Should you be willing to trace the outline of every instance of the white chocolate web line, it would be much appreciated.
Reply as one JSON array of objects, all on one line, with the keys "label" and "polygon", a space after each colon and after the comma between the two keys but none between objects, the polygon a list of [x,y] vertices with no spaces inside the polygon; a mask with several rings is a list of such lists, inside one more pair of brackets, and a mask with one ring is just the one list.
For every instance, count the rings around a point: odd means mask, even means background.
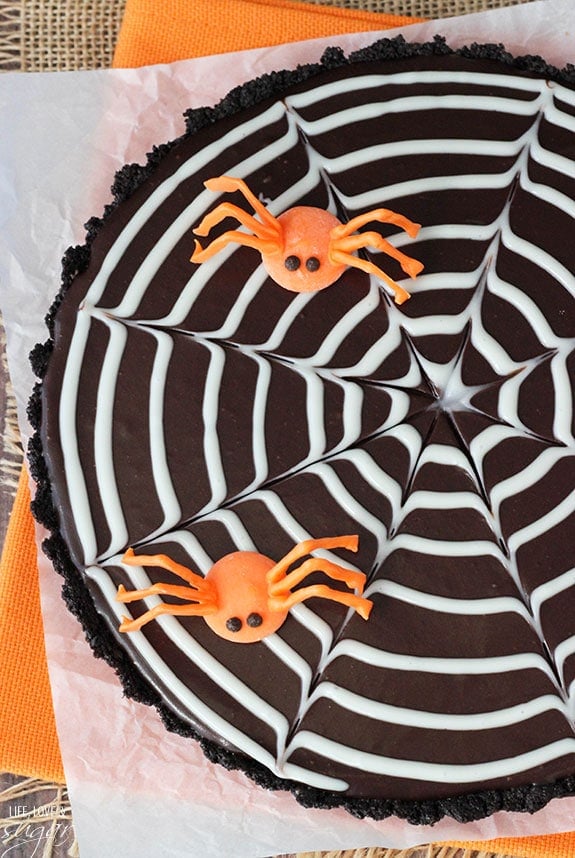
[{"label": "white chocolate web line", "polygon": [[[237,252],[232,248],[196,270],[164,316],[148,319],[138,313],[165,259],[214,202],[213,195],[202,190],[167,230],[137,270],[119,305],[105,306],[107,279],[153,213],[199,165],[198,155],[156,189],[120,235],[88,293],[78,320],[62,391],[61,427],[70,495],[90,577],[99,588],[112,616],[121,614],[107,567],[116,564],[130,537],[113,468],[114,402],[126,339],[133,325],[149,333],[153,354],[147,436],[154,451],[153,485],[163,516],[142,541],[160,544],[168,539],[188,554],[190,566],[205,573],[216,559],[194,531],[194,523],[218,525],[237,549],[259,549],[243,520],[246,503],[256,504],[292,542],[318,535],[282,495],[283,487],[301,477],[313,479],[342,511],[342,519],[355,519],[374,541],[373,580],[367,594],[433,614],[480,618],[511,614],[534,632],[532,650],[484,651],[476,657],[438,656],[394,652],[360,642],[349,619],[336,631],[314,610],[302,605],[292,611],[303,631],[316,639],[321,653],[312,666],[279,634],[264,643],[281,670],[296,675],[301,698],[291,719],[220,662],[175,617],[163,617],[157,624],[194,667],[216,681],[239,707],[266,723],[275,735],[274,748],[260,744],[196,695],[152,647],[143,631],[132,636],[130,644],[184,713],[281,776],[334,790],[345,790],[345,779],[321,773],[317,760],[326,757],[345,769],[369,771],[396,778],[478,786],[574,754],[572,683],[563,678],[575,639],[560,640],[549,655],[538,642],[547,640],[542,617],[547,603],[574,587],[575,569],[564,569],[531,592],[525,590],[517,565],[517,554],[575,513],[575,492],[566,495],[557,506],[504,538],[500,509],[574,456],[572,390],[566,365],[574,342],[557,334],[531,297],[496,273],[498,250],[533,260],[574,302],[574,275],[544,247],[534,245],[511,226],[509,199],[494,222],[476,225],[451,222],[424,225],[413,251],[432,242],[483,241],[487,256],[475,270],[425,272],[411,289],[414,295],[435,289],[469,292],[470,299],[461,311],[447,316],[407,316],[384,299],[375,281],[308,355],[297,357],[297,370],[303,380],[309,455],[268,485],[268,452],[261,433],[274,361],[285,366],[294,357],[281,349],[304,311],[312,312],[314,297],[296,296],[261,343],[234,339],[259,291],[270,287],[260,267],[254,269],[220,328],[196,332],[195,340],[210,353],[203,407],[204,448],[211,498],[195,514],[190,529],[178,530],[184,517],[165,450],[161,394],[170,371],[172,331],[185,331],[210,278]],[[509,188],[513,183],[574,220],[575,205],[564,192],[530,179],[530,164],[536,163],[573,180],[574,162],[542,146],[537,131],[541,120],[574,132],[575,120],[560,104],[575,105],[573,93],[540,81],[504,76],[420,74],[354,78],[353,85],[365,95],[388,83],[406,89],[456,80],[479,93],[465,95],[464,110],[526,118],[531,126],[509,141],[428,139],[387,143],[329,159],[319,154],[322,134],[376,118],[435,109],[449,111],[462,106],[461,97],[422,95],[370,100],[352,113],[346,110],[310,121],[300,116],[330,93],[320,85],[288,100],[288,110],[279,102],[236,128],[199,155],[207,163],[236,138],[255,136],[272,121],[287,120],[286,133],[227,172],[243,177],[298,146],[301,132],[310,143],[308,172],[269,205],[276,214],[294,204],[328,176],[331,190],[350,214],[410,197],[437,194],[447,185],[462,191]],[[469,328],[471,344],[503,381],[496,418],[470,440],[467,450],[439,443],[425,443],[410,421],[407,388],[422,381],[415,359],[404,375],[380,383],[391,396],[391,410],[376,433],[401,445],[411,463],[410,485],[427,464],[463,470],[472,476],[469,490],[447,494],[414,488],[409,494],[366,443],[360,413],[365,384],[408,334],[414,341],[430,332],[461,336]],[[528,731],[523,749],[509,756],[464,761],[412,759],[364,750],[304,728],[318,700],[328,700],[364,719],[386,726],[409,723],[415,731],[466,733],[497,731],[556,711],[567,726],[551,740]],[[520,387],[529,372],[500,345],[483,323],[480,282],[486,270],[484,292],[500,297],[522,315],[550,359],[554,412],[552,436],[527,468],[486,490],[492,505],[488,511],[472,484],[488,457],[506,440],[532,435],[519,412]],[[387,673],[469,677],[540,672],[542,692],[532,699],[457,714],[374,700],[324,676],[338,658],[368,664]],[[253,478],[234,498],[226,498],[226,469],[215,430],[221,405],[218,396],[231,354],[229,341],[258,366],[252,414]],[[412,586],[388,580],[385,571],[402,550],[433,558],[492,557],[512,579],[516,594],[463,598]],[[103,324],[110,333],[99,389],[94,444],[102,506],[110,531],[110,545],[98,545],[75,429],[80,369],[91,327]],[[338,176],[374,159],[440,154],[486,155],[508,162],[501,172],[429,176],[372,189],[351,198],[341,187]],[[440,540],[400,532],[411,513],[437,509],[466,510],[483,519],[492,536],[486,539]],[[389,327],[369,344],[353,365],[338,365],[337,353],[360,325],[379,311],[388,313]],[[321,396],[328,377],[345,392],[340,442],[327,445]],[[362,503],[340,474],[344,464],[388,499],[392,513],[388,525]],[[449,384],[445,366],[428,361],[424,369],[445,393]],[[144,587],[149,579],[142,569],[125,570],[134,587]],[[449,395],[470,411],[469,392],[462,384]],[[303,746],[313,763],[308,769],[289,759]],[[505,94],[485,96],[485,86]]]}]

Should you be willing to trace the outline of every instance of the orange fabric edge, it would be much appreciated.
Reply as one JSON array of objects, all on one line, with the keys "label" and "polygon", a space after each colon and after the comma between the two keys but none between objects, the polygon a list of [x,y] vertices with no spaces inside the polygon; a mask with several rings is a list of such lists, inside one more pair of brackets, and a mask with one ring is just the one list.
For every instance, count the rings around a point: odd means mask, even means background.
[{"label": "orange fabric edge", "polygon": [[34,525],[30,510],[30,495],[27,470],[23,466],[0,563],[0,640],[0,686],[1,692],[0,769],[29,777],[38,777],[51,782],[64,783],[65,779],[57,735],[47,667],[38,579],[37,552]]},{"label": "orange fabric edge", "polygon": [[193,0],[166,0],[160,3],[155,0],[128,0],[113,62],[114,67],[134,67],[267,46],[364,30],[379,30],[408,25],[423,19],[302,3],[295,0]]},{"label": "orange fabric edge", "polygon": [[520,838],[503,838],[485,841],[454,841],[444,844],[450,847],[504,855],[514,858],[572,858],[575,854],[575,831],[550,835],[543,835]]}]

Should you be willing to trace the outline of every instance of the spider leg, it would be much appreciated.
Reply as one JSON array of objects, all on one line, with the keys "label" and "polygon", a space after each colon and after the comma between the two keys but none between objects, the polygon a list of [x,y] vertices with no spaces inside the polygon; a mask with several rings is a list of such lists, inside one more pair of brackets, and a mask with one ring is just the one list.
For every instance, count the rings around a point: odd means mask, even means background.
[{"label": "spider leg", "polygon": [[332,579],[343,581],[351,588],[363,593],[366,577],[363,573],[345,568],[331,561],[315,557],[309,557],[296,569],[288,572],[290,565],[317,549],[345,548],[355,552],[358,547],[358,535],[344,536],[305,540],[297,545],[267,573],[270,609],[276,611],[288,611],[292,606],[312,597],[317,596],[335,601],[354,608],[367,620],[373,603],[357,594],[343,592],[321,584],[301,588],[294,593],[290,590],[314,571],[322,571]]},{"label": "spider leg", "polygon": [[167,595],[174,596],[189,602],[193,601],[203,605],[210,606],[210,601],[204,598],[202,593],[192,591],[189,587],[158,582],[148,587],[143,589],[128,591],[123,585],[119,585],[116,599],[122,603],[126,603],[142,599],[152,595]]},{"label": "spider leg", "polygon": [[272,610],[288,610],[295,605],[313,597],[325,598],[345,605],[354,608],[364,619],[368,619],[373,603],[369,600],[351,593],[335,590],[325,585],[318,584],[303,588],[293,593],[288,594],[282,597],[270,598],[269,605]]},{"label": "spider leg", "polygon": [[305,561],[296,569],[289,573],[285,577],[269,586],[269,595],[276,596],[286,593],[312,573],[318,571],[324,572],[330,578],[345,582],[350,589],[358,590],[361,595],[365,585],[366,577],[364,573],[346,568],[325,559],[313,557]]},{"label": "spider leg", "polygon": [[252,206],[255,213],[259,215],[263,222],[277,231],[280,229],[277,219],[255,195],[249,188],[244,180],[234,177],[225,175],[207,180],[204,184],[209,190],[223,192],[231,193],[238,190]]},{"label": "spider leg", "polygon": [[389,223],[398,226],[406,232],[411,238],[415,238],[419,231],[421,225],[414,222],[402,215],[388,209],[380,208],[356,216],[346,223],[334,228],[332,235],[336,238],[346,237],[368,223],[375,221],[383,223]]},{"label": "spider leg", "polygon": [[327,537],[305,540],[299,543],[272,568],[267,574],[268,583],[272,584],[280,580],[285,577],[288,569],[293,563],[309,554],[314,550],[319,549],[323,549],[344,548],[351,551],[356,552],[358,548],[358,535],[347,535],[349,536],[331,537]]},{"label": "spider leg", "polygon": [[395,292],[395,302],[400,305],[410,298],[410,294],[398,284],[381,269],[371,262],[360,258],[346,252],[333,249],[330,252],[330,258],[334,261],[358,268],[369,274],[372,274],[387,284]]},{"label": "spider leg", "polygon": [[338,250],[349,253],[360,248],[371,247],[397,260],[405,273],[414,279],[423,269],[423,264],[419,261],[405,254],[376,232],[371,231],[348,236],[338,239],[333,243],[333,247]]},{"label": "spider leg", "polygon": [[217,610],[215,591],[210,582],[163,554],[149,555],[135,555],[133,549],[129,548],[122,559],[123,564],[134,566],[146,565],[163,568],[172,572],[187,582],[187,586],[158,582],[147,588],[129,591],[122,585],[118,586],[117,600],[126,603],[142,599],[152,595],[171,595],[193,604],[181,605],[173,605],[162,603],[147,611],[140,617],[133,621],[123,617],[119,630],[123,632],[134,631],[157,616],[164,613],[187,616],[192,615],[204,616]]},{"label": "spider leg", "polygon": [[140,566],[159,567],[172,572],[185,581],[191,586],[204,593],[210,595],[214,592],[208,580],[194,572],[187,567],[174,561],[168,556],[164,554],[144,555],[142,554],[136,555],[131,547],[125,553],[122,559],[123,564],[134,566]]},{"label": "spider leg", "polygon": [[280,249],[280,245],[271,240],[262,239],[236,230],[223,233],[204,249],[202,249],[200,243],[196,240],[194,252],[189,261],[196,263],[201,263],[206,261],[217,253],[230,243],[236,243],[257,249],[261,253],[269,254]]},{"label": "spider leg", "polygon": [[278,234],[278,230],[276,224],[263,223],[238,206],[227,201],[221,203],[214,209],[206,214],[198,226],[193,230],[194,234],[204,237],[207,236],[211,229],[227,217],[233,217],[241,224],[247,228],[259,238],[272,238]]},{"label": "spider leg", "polygon": [[212,227],[228,217],[232,217],[249,230],[251,234],[235,230],[225,232],[203,250],[197,240],[190,262],[202,263],[217,253],[229,243],[236,243],[257,249],[261,254],[269,254],[282,251],[282,228],[279,222],[250,190],[243,180],[228,176],[220,176],[206,181],[205,185],[208,190],[223,192],[239,191],[252,206],[258,219],[238,206],[229,202],[222,202],[204,217],[193,233],[203,237],[207,236]]},{"label": "spider leg", "polygon": [[166,603],[162,603],[147,611],[139,617],[131,620],[123,615],[121,624],[119,627],[119,632],[130,632],[139,630],[144,625],[159,616],[164,614],[182,616],[202,616],[206,613],[202,609],[204,606],[196,604],[186,605],[171,605]]}]

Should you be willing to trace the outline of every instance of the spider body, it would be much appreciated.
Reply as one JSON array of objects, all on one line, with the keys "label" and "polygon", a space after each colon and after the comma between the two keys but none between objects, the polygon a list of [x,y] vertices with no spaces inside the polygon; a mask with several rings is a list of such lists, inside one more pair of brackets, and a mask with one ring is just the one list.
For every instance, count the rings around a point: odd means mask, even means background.
[{"label": "spider body", "polygon": [[275,561],[256,552],[244,551],[226,555],[215,563],[208,574],[217,591],[218,609],[215,613],[205,615],[205,621],[216,634],[229,640],[239,640],[246,643],[257,641],[276,631],[284,622],[287,611],[268,611],[269,588],[266,576],[275,565]]},{"label": "spider body", "polygon": [[283,242],[281,250],[276,249],[262,253],[262,261],[267,272],[274,281],[290,291],[299,292],[319,291],[333,284],[345,270],[347,266],[344,262],[337,263],[331,260],[329,254],[329,234],[331,230],[340,225],[340,221],[331,213],[315,207],[298,206],[287,210],[276,218],[282,229]]},{"label": "spider body", "polygon": [[[312,539],[299,543],[279,563],[257,552],[239,551],[226,555],[215,563],[204,578],[165,555],[137,555],[129,548],[121,562],[133,566],[155,566],[169,570],[185,581],[187,586],[163,583],[156,583],[145,589],[129,591],[120,585],[116,599],[126,603],[157,595],[170,595],[182,601],[178,604],[161,602],[134,620],[124,616],[119,628],[121,632],[137,631],[145,624],[163,614],[186,616],[201,616],[217,635],[233,642],[250,643],[258,641],[278,630],[285,620],[292,606],[312,597],[326,598],[355,609],[364,619],[368,618],[373,603],[361,596],[367,576],[323,558],[309,557],[296,568],[290,571],[291,566],[316,549],[344,548],[357,551],[358,540],[356,535],[332,538]],[[334,589],[324,584],[316,584],[291,590],[312,573],[322,571],[330,578],[343,582],[358,593]]]},{"label": "spider body", "polygon": [[203,250],[198,240],[190,261],[197,263],[205,262],[230,243],[236,243],[254,248],[260,252],[265,269],[272,279],[282,287],[295,292],[309,292],[321,290],[333,284],[350,265],[377,277],[393,290],[396,303],[401,304],[410,297],[408,292],[372,262],[355,255],[356,250],[371,247],[397,260],[408,275],[414,279],[423,269],[422,263],[406,255],[375,231],[355,232],[370,222],[391,223],[406,231],[414,239],[421,226],[390,210],[381,208],[361,214],[344,224],[333,213],[314,207],[296,206],[275,217],[250,190],[243,180],[228,176],[207,180],[205,184],[209,190],[224,192],[240,191],[253,208],[255,216],[228,202],[223,202],[205,216],[193,233],[201,237],[207,236],[212,228],[226,218],[233,217],[249,231],[230,230],[223,233]]}]

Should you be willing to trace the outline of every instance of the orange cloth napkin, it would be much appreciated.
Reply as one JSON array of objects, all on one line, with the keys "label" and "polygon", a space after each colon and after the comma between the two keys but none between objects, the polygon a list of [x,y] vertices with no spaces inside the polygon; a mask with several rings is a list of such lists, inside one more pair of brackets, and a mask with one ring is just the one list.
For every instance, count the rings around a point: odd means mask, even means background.
[{"label": "orange cloth napkin", "polygon": [[57,782],[64,782],[64,775],[56,731],[46,661],[38,582],[37,553],[34,526],[30,510],[30,495],[26,468],[21,473],[16,499],[12,511],[0,566],[0,770]]},{"label": "orange cloth napkin", "polygon": [[309,4],[287,0],[161,0],[128,0],[114,58],[114,67],[133,67],[156,63],[167,63],[183,59],[346,33],[373,30],[381,30],[404,25],[421,19]]},{"label": "orange cloth napkin", "polygon": [[[38,588],[38,579],[34,528],[29,509],[30,501],[27,472],[23,470],[0,564],[0,770],[62,782],[64,778],[53,713],[46,664]],[[377,30],[413,23],[416,19],[330,7],[308,5],[288,0],[128,0],[114,60],[114,67],[131,67],[219,53],[347,32]],[[575,855],[575,832],[560,835],[449,844],[466,848],[526,858],[568,858]]]}]

